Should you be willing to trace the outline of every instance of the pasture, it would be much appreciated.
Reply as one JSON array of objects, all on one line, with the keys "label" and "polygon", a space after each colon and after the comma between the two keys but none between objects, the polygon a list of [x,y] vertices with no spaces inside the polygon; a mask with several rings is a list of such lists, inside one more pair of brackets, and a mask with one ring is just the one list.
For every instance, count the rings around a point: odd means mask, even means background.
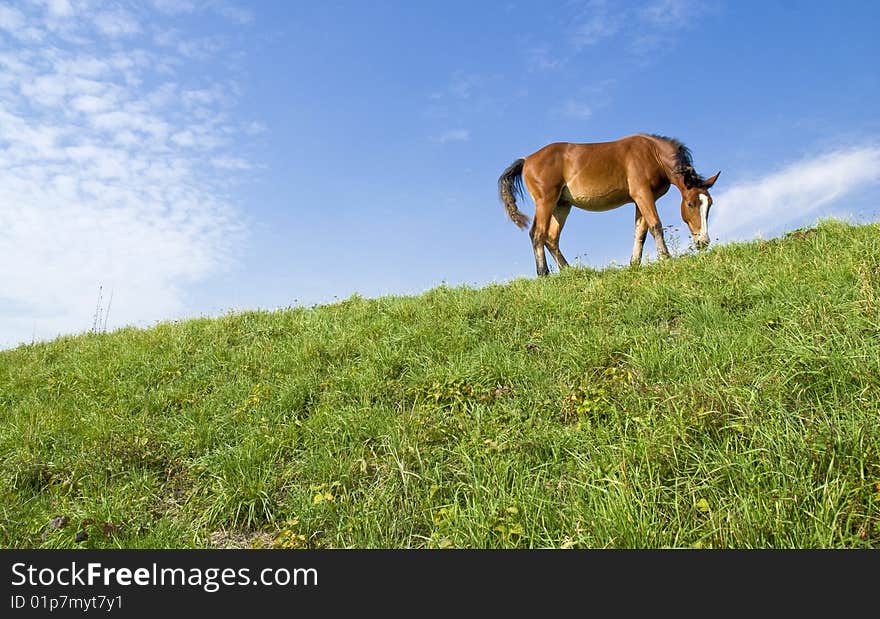
[{"label": "pasture", "polygon": [[57,548],[230,547],[330,548],[652,548],[656,547],[805,548],[876,547],[880,535],[880,226],[829,222],[773,240],[730,245],[637,268],[572,268],[557,275],[478,288],[442,286],[415,297],[359,298],[321,307],[251,312],[64,338],[0,352],[0,546]]}]

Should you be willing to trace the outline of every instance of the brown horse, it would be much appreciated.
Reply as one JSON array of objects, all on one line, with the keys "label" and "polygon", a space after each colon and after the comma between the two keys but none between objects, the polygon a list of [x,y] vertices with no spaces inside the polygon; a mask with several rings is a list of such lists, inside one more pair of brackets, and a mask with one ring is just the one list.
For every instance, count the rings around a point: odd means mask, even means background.
[{"label": "brown horse", "polygon": [[682,194],[681,215],[693,236],[695,246],[701,249],[709,245],[708,216],[713,200],[708,192],[721,172],[706,180],[694,171],[690,150],[676,139],[656,135],[637,134],[611,142],[582,144],[552,143],[524,158],[520,158],[505,170],[498,181],[500,196],[511,219],[521,228],[528,226],[529,218],[517,208],[516,198],[523,193],[523,180],[536,205],[534,220],[530,231],[538,276],[549,274],[544,247],[548,248],[560,269],[568,265],[559,248],[559,237],[572,205],[588,211],[606,211],[635,202],[635,240],[631,260],[632,265],[640,264],[647,231],[651,231],[660,259],[669,257],[655,203],[674,184]]}]

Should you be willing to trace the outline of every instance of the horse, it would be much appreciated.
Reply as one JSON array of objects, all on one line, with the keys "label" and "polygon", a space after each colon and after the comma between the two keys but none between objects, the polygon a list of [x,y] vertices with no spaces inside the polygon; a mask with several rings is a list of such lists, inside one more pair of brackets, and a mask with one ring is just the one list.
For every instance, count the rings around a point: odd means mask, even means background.
[{"label": "horse", "polygon": [[549,275],[544,247],[550,251],[559,269],[569,266],[559,248],[559,238],[572,206],[594,212],[608,211],[635,202],[635,238],[630,265],[640,265],[647,231],[651,231],[660,260],[669,256],[655,202],[674,184],[681,193],[681,216],[691,232],[696,248],[703,249],[709,245],[708,216],[713,202],[708,190],[716,183],[721,171],[706,180],[695,171],[690,150],[677,139],[654,134],[635,134],[611,142],[593,143],[552,143],[525,157],[518,159],[503,172],[498,181],[499,193],[510,219],[522,230],[529,225],[529,217],[518,209],[516,199],[523,196],[523,181],[535,204],[535,214],[530,232],[538,276]]}]

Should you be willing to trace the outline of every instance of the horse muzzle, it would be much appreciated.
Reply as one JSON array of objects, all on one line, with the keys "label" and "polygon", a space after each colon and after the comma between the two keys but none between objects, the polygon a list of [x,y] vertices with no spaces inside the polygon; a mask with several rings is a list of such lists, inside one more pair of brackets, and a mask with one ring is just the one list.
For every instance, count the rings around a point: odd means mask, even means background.
[{"label": "horse muzzle", "polygon": [[698,235],[695,235],[694,241],[697,249],[704,249],[708,246],[710,241],[708,233],[708,221],[709,200],[706,194],[700,194],[699,198],[700,202],[700,231]]}]

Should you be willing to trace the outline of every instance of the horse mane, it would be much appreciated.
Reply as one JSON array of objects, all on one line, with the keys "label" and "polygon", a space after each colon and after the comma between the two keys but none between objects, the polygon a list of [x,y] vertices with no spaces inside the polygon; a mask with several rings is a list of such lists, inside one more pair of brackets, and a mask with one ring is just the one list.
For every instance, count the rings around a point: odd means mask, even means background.
[{"label": "horse mane", "polygon": [[656,134],[650,134],[652,137],[665,142],[673,148],[675,155],[675,166],[673,172],[683,177],[685,185],[689,188],[698,187],[704,185],[706,181],[703,177],[696,172],[693,165],[692,154],[689,148],[676,138],[669,137]]}]

